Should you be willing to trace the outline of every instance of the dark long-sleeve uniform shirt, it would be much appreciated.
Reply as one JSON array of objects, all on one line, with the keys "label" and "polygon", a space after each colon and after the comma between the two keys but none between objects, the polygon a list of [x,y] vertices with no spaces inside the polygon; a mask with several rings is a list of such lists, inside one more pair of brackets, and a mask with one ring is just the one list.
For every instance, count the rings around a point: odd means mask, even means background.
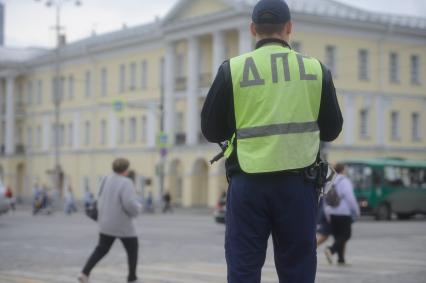
[{"label": "dark long-sleeve uniform shirt", "polygon": [[[229,140],[236,131],[236,123],[234,109],[233,88],[229,61],[225,61],[220,67],[208,94],[201,113],[201,125],[202,133],[209,142],[217,143]],[[325,66],[321,64],[323,73],[322,92],[318,120],[318,124],[320,131],[320,140],[327,142],[332,141],[337,138],[342,129],[343,119],[338,102],[334,85],[330,71]],[[236,155],[236,149],[227,161],[227,166],[228,174],[232,175],[237,172],[241,172]],[[264,44],[276,43],[288,46],[286,42],[275,39],[266,39],[258,42],[255,48],[261,48]]]}]

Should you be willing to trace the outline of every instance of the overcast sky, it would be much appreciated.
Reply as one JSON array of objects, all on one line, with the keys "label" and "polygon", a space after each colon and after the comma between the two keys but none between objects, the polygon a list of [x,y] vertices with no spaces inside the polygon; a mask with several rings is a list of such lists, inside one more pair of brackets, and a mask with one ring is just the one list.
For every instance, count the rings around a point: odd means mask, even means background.
[{"label": "overcast sky", "polygon": [[[82,0],[83,6],[77,7],[70,3],[66,4],[62,13],[62,23],[66,28],[68,41],[73,41],[91,35],[93,31],[100,33],[120,29],[124,24],[131,26],[153,21],[156,16],[163,17],[178,0]],[[6,6],[6,45],[19,47],[34,46],[52,46],[54,42],[54,34],[51,28],[54,23],[54,12],[52,8],[47,8],[44,4],[46,0],[37,1],[33,0],[1,0]],[[363,8],[388,13],[395,13],[426,17],[426,0],[338,0],[343,2]]]}]

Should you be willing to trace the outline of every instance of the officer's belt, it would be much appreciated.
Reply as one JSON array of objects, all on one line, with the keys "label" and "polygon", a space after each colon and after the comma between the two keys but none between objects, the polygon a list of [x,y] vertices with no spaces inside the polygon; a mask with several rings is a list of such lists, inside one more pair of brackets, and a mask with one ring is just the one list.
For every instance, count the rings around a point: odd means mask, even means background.
[{"label": "officer's belt", "polygon": [[291,134],[302,133],[315,132],[320,130],[316,121],[313,122],[291,123],[286,123],[270,125],[254,127],[249,128],[245,128],[237,130],[237,139],[243,139],[268,136],[277,135]]}]

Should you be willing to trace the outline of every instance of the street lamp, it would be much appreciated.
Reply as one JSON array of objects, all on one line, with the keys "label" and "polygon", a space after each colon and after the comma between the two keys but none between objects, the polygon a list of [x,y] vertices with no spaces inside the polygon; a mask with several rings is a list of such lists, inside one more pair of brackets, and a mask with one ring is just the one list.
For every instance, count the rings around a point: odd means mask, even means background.
[{"label": "street lamp", "polygon": [[[57,191],[61,193],[63,171],[60,162],[60,120],[62,97],[62,87],[63,85],[61,75],[61,69],[60,52],[65,42],[61,33],[61,10],[64,5],[68,3],[72,3],[76,6],[81,6],[82,2],[78,0],[45,0],[45,5],[50,8],[55,8],[56,16],[56,22],[54,27],[56,39],[55,58],[55,74],[53,80],[53,100],[55,117],[54,128],[54,156],[55,164],[53,170],[49,172],[54,175],[54,186]],[[42,0],[34,0],[37,2],[42,2]]]}]

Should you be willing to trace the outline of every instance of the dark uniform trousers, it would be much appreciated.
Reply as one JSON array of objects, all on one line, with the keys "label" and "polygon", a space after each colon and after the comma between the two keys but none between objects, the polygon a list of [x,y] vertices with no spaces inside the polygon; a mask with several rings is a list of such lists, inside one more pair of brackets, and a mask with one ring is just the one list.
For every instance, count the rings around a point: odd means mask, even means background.
[{"label": "dark uniform trousers", "polygon": [[261,283],[261,270],[264,265],[269,237],[272,233],[275,263],[280,283],[311,283],[315,282],[316,266],[316,240],[315,236],[317,213],[317,193],[313,185],[305,181],[301,173],[285,173],[277,175],[251,175],[239,174],[232,176],[227,199],[226,230],[225,248],[228,271],[228,283]]}]

